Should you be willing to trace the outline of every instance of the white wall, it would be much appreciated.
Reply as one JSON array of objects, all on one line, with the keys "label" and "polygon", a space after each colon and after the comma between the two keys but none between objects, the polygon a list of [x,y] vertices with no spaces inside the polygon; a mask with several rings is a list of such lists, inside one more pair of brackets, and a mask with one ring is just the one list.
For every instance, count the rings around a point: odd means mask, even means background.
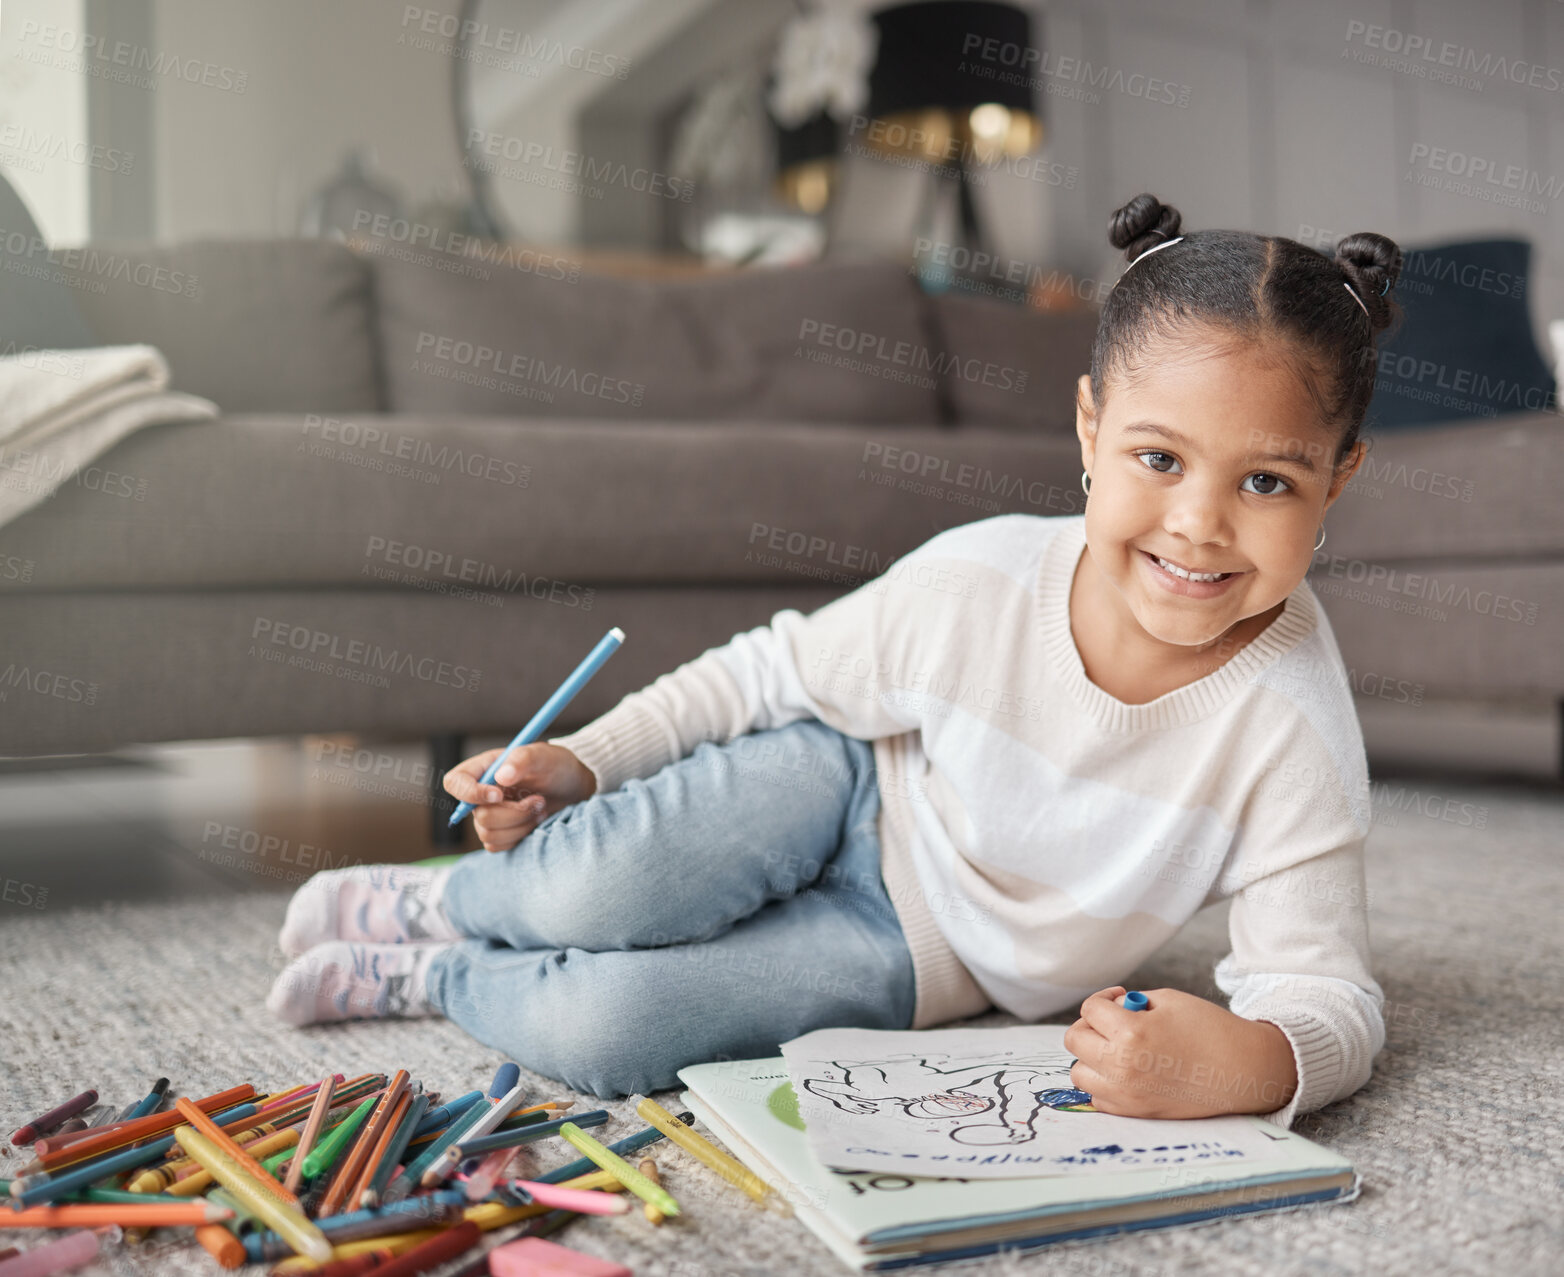
[{"label": "white wall", "polygon": [[0,4],[0,171],[26,202],[46,239],[53,243],[75,243],[86,238],[88,227],[88,181],[85,77],[79,72],[80,54],[59,49],[60,44],[78,45],[82,30],[82,0],[3,0]]},{"label": "white wall", "polygon": [[[1086,58],[1111,72],[1138,73],[1189,87],[1188,107],[1166,106],[1123,92],[1098,91],[1096,103],[1046,97],[1052,151],[1082,169],[1076,192],[1057,194],[1055,252],[1070,269],[1114,273],[1122,263],[1105,243],[1108,212],[1143,189],[1179,206],[1190,227],[1232,226],[1297,237],[1321,227],[1336,236],[1372,229],[1408,244],[1499,233],[1529,238],[1534,245],[1533,321],[1541,338],[1548,318],[1564,317],[1564,5],[1550,0],[1325,0],[1054,0],[1042,13],[1048,52]],[[1414,146],[1445,149],[1532,174],[1542,211],[1511,207],[1412,181],[1431,174],[1425,161],[1412,162]],[[1439,82],[1439,64],[1418,56],[1393,66],[1365,64],[1359,57],[1395,58],[1352,23],[1387,28],[1488,66],[1477,87]],[[1504,79],[1500,61],[1514,75],[1519,64],[1542,81],[1537,87]],[[1484,191],[1503,194],[1504,186],[1481,182]],[[1069,79],[1054,74],[1048,82],[1067,88]]]},{"label": "white wall", "polygon": [[[153,41],[157,47],[243,74],[243,93],[167,76],[155,90],[154,132],[157,151],[156,226],[159,240],[171,241],[200,236],[267,236],[292,234],[307,198],[336,172],[347,149],[360,142],[374,145],[379,169],[410,204],[466,189],[456,145],[450,102],[451,57],[403,42],[402,3],[377,0],[156,0]],[[454,13],[458,0],[420,0],[420,8]]]}]

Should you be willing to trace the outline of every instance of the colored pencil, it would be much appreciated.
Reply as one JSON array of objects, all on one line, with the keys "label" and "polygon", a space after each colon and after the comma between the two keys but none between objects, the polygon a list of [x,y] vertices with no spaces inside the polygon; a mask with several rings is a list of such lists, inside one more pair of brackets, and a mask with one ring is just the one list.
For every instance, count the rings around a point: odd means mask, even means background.
[{"label": "colored pencil", "polygon": [[403,1159],[412,1134],[427,1109],[428,1097],[421,1093],[414,1096],[406,1114],[399,1125],[369,1185],[360,1199],[360,1207],[373,1207],[377,1205],[397,1167]]},{"label": "colored pencil", "polygon": [[[348,1212],[315,1222],[335,1248],[348,1242],[426,1229],[435,1225],[460,1222],[466,1203],[460,1190],[436,1190],[426,1196],[409,1198],[388,1208]],[[243,1239],[248,1262],[266,1262],[286,1258],[292,1249],[279,1235],[269,1230],[250,1234]]]},{"label": "colored pencil", "polygon": [[[653,1126],[608,1145],[609,1150],[622,1156],[627,1156],[667,1138]],[[538,1181],[548,1183],[560,1183],[593,1171],[596,1165],[588,1158],[583,1157],[535,1177]],[[687,1112],[679,1115],[679,1120],[689,1123],[694,1121],[693,1115]]]},{"label": "colored pencil", "polygon": [[[459,1159],[486,1154],[501,1149],[513,1148],[540,1140],[559,1133],[572,1119],[560,1118],[554,1120],[477,1137],[464,1136],[457,1148]],[[612,1116],[605,1110],[598,1109],[578,1114],[573,1120],[577,1127],[594,1127],[606,1124]]]},{"label": "colored pencil", "polygon": [[[374,1198],[371,1188],[403,1123],[411,1109],[414,1097],[411,1091],[404,1090],[393,1107],[379,1136],[363,1163],[357,1178],[344,1199],[343,1207],[350,1211],[374,1204],[373,1200],[365,1201],[366,1197]],[[385,1178],[389,1179],[389,1168]]]},{"label": "colored pencil", "polygon": [[484,1113],[484,1106],[480,1103],[471,1107],[453,1122],[447,1130],[431,1143],[429,1148],[412,1161],[388,1185],[381,1199],[387,1202],[399,1201],[421,1184],[421,1177],[466,1131],[480,1120]]},{"label": "colored pencil", "polygon": [[128,1227],[184,1226],[221,1221],[233,1214],[227,1208],[206,1202],[182,1202],[173,1204],[153,1202],[145,1204],[105,1203],[70,1203],[29,1208],[0,1214],[0,1226],[7,1228],[41,1228],[88,1227],[112,1224]]},{"label": "colored pencil", "polygon": [[[70,1143],[56,1153],[40,1149],[39,1155],[48,1170],[96,1156],[100,1153],[116,1150],[168,1132],[185,1121],[178,1112],[163,1112],[149,1115],[103,1131],[90,1138]],[[207,1114],[231,1108],[251,1099],[256,1093],[253,1085],[243,1084],[193,1102],[195,1107]]]},{"label": "colored pencil", "polygon": [[304,1130],[299,1139],[284,1185],[288,1191],[297,1194],[303,1177],[304,1160],[319,1138],[326,1116],[330,1109],[337,1084],[334,1076],[322,1080],[315,1095]]},{"label": "colored pencil", "polygon": [[[124,1171],[135,1169],[160,1158],[174,1145],[174,1139],[170,1133],[150,1143],[114,1151],[80,1164],[72,1164],[55,1171],[48,1171],[14,1180],[10,1188],[11,1197],[26,1207],[52,1201],[77,1189],[88,1186]],[[243,1121],[253,1114],[253,1108],[247,1103],[218,1116],[228,1120],[230,1124]]]},{"label": "colored pencil", "polygon": [[408,1070],[398,1069],[391,1082],[381,1095],[360,1138],[336,1172],[317,1213],[317,1217],[325,1217],[339,1212],[361,1176],[361,1171],[373,1154],[410,1080]]},{"label": "colored pencil", "polygon": [[330,1244],[316,1225],[294,1206],[260,1185],[244,1168],[230,1158],[227,1152],[194,1127],[182,1126],[176,1129],[180,1145],[201,1161],[214,1177],[253,1213],[290,1242],[298,1253],[319,1263],[332,1258]]},{"label": "colored pencil", "polygon": [[[510,1091],[494,1102],[463,1134],[463,1140],[478,1139],[488,1134],[513,1111],[524,1093],[523,1083],[517,1082]],[[423,1172],[419,1182],[425,1187],[435,1187],[456,1170],[465,1155],[457,1144],[452,1144]]]}]

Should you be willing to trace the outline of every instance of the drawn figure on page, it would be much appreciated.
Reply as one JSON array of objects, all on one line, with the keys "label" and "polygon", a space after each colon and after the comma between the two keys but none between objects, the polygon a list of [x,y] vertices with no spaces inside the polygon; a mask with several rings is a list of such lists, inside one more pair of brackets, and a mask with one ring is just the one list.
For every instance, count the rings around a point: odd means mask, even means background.
[{"label": "drawn figure on page", "polygon": [[1027,1143],[1037,1137],[1034,1121],[1043,1109],[1093,1113],[1090,1094],[1058,1084],[1062,1077],[1067,1080],[1074,1057],[1058,1055],[1028,1059],[989,1058],[959,1062],[942,1053],[897,1055],[868,1061],[831,1061],[824,1077],[805,1078],[803,1087],[846,1113],[861,1115],[897,1110],[921,1124],[931,1120],[953,1123],[946,1133],[957,1144],[984,1146]]}]

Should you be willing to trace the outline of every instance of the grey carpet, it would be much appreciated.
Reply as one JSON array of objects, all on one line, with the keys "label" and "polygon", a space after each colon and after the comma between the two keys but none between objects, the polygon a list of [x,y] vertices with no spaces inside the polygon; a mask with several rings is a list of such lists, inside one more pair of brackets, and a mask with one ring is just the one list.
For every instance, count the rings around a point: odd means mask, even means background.
[{"label": "grey carpet", "polygon": [[[1302,1120],[1299,1130],[1352,1159],[1365,1181],[1358,1202],[983,1260],[960,1270],[978,1275],[1060,1273],[1091,1277],[1162,1277],[1166,1274],[1540,1274],[1564,1272],[1564,1056],[1560,1029],[1564,982],[1559,941],[1564,795],[1553,789],[1393,780],[1376,782],[1378,820],[1369,844],[1369,885],[1376,974],[1386,990],[1388,1041],[1370,1084],[1350,1099]],[[248,1079],[263,1087],[302,1081],[336,1068],[350,1074],[399,1066],[453,1094],[487,1083],[499,1058],[450,1024],[429,1020],[283,1030],[260,1005],[279,958],[273,943],[286,896],[249,894],[181,902],[0,911],[0,1114],[4,1130],[89,1084],[122,1105],[162,1073],[193,1095]],[[560,1240],[615,1259],[650,1277],[718,1277],[846,1272],[803,1225],[748,1208],[702,1169],[671,1153],[660,1157],[687,1216],[657,1231],[638,1216],[577,1222]],[[1209,997],[1211,965],[1226,951],[1224,909],[1201,915],[1128,982],[1143,987],[1174,986]],[[84,1273],[209,1274],[216,1266],[194,1243],[157,1233],[139,1248],[121,1248]],[[642,1125],[632,1116],[615,1118],[614,1134]],[[0,1176],[21,1160],[6,1146]],[[559,1094],[558,1086],[537,1078],[538,1094]]]}]

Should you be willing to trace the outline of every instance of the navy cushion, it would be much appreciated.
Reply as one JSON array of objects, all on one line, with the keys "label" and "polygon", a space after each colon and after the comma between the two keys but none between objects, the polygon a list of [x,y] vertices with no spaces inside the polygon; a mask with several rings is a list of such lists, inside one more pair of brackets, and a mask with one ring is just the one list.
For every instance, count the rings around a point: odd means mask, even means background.
[{"label": "navy cushion", "polygon": [[1404,323],[1386,333],[1378,358],[1375,393],[1368,411],[1369,429],[1389,430],[1470,418],[1555,410],[1555,380],[1533,334],[1528,308],[1529,242],[1516,238],[1449,243],[1408,250],[1394,295],[1404,312]]},{"label": "navy cushion", "polygon": [[18,354],[37,349],[75,349],[98,345],[82,316],[57,264],[50,260],[49,249],[24,202],[0,174],[0,356]]}]

